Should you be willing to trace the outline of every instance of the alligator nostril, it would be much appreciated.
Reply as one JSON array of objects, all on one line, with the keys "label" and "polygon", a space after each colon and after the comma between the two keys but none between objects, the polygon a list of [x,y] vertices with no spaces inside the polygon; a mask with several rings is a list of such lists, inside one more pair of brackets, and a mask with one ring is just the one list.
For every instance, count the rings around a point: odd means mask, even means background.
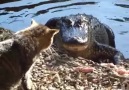
[{"label": "alligator nostril", "polygon": [[80,27],[82,23],[82,22],[83,21],[79,20],[75,22],[75,26]]}]

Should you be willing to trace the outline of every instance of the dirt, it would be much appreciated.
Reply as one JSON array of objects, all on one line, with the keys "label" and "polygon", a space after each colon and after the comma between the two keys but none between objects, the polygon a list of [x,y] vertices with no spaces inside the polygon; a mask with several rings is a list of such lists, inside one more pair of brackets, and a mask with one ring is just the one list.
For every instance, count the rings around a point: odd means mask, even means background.
[{"label": "dirt", "polygon": [[91,61],[93,60],[88,60],[81,57],[75,58],[68,56],[65,52],[60,50],[54,46],[49,49],[40,53],[35,59],[37,59],[35,63],[34,63],[26,74],[25,76],[24,85],[30,90],[129,90],[129,64],[125,62],[121,62],[121,64],[119,65],[115,65],[111,63],[98,63]]}]

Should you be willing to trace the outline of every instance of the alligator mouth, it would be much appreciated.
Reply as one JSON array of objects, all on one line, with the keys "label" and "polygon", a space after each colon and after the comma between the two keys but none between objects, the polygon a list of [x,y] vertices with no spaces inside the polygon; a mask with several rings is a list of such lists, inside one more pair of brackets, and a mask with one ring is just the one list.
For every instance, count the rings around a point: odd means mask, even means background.
[{"label": "alligator mouth", "polygon": [[81,44],[63,44],[63,47],[68,50],[73,51],[82,51],[86,49],[88,45],[84,44],[79,45]]}]

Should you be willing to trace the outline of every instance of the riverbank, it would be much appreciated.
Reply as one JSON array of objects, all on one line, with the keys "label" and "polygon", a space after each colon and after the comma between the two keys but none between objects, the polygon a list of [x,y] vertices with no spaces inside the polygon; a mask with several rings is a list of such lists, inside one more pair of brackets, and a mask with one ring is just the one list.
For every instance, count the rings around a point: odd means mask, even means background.
[{"label": "riverbank", "polygon": [[32,66],[28,72],[26,73],[25,80],[26,83],[24,83],[27,87],[30,90],[128,90],[129,88],[129,64],[127,63],[121,63],[121,65],[114,65],[111,63],[101,63],[101,64],[93,62],[93,61],[85,59],[80,57],[76,58],[71,57],[65,54],[64,55],[64,51],[61,51],[56,48],[51,48],[45,52],[40,53],[36,61]]}]

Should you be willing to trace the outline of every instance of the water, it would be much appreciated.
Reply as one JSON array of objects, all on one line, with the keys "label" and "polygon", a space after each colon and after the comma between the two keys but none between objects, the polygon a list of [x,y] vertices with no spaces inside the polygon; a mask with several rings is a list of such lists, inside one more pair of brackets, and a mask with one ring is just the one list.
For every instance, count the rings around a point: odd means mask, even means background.
[{"label": "water", "polygon": [[106,24],[112,28],[115,34],[116,46],[116,48],[120,50],[124,55],[127,58],[129,58],[129,15],[129,0],[7,0],[1,0],[0,3],[0,26],[1,26],[5,28],[13,30],[13,31],[17,31],[25,28],[29,26],[32,18],[36,20],[38,22],[44,24],[51,18],[53,17],[57,17],[64,16],[72,14],[82,13],[90,14],[98,18],[101,22]]}]

